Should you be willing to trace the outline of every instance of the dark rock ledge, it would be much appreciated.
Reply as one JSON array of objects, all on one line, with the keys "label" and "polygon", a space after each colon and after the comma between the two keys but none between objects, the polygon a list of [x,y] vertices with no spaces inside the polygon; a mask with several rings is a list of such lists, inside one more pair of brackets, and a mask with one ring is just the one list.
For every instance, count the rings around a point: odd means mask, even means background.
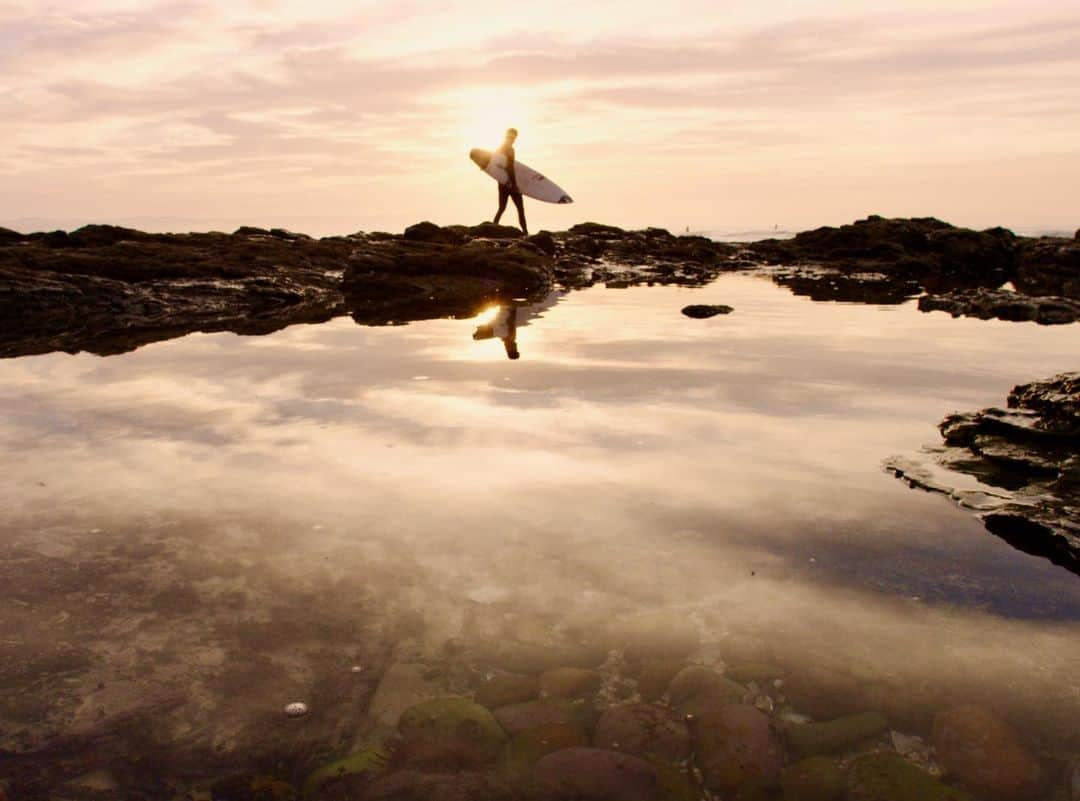
[{"label": "dark rock ledge", "polygon": [[[292,324],[319,322],[349,313],[360,324],[391,324],[436,317],[470,316],[488,303],[515,298],[537,299],[555,284],[571,289],[601,284],[613,288],[644,284],[704,285],[726,271],[774,265],[773,280],[816,299],[898,304],[925,291],[920,308],[1048,323],[1071,322],[1080,312],[1080,240],[1023,238],[1001,228],[976,233],[932,219],[897,220],[873,217],[848,225],[800,233],[792,240],[733,245],[655,228],[633,231],[587,222],[558,233],[543,232],[524,239],[516,229],[490,224],[441,227],[425,221],[409,227],[403,234],[365,233],[317,239],[279,229],[240,228],[234,233],[150,234],[115,226],[91,225],[72,232],[24,234],[0,228],[0,358],[60,351],[111,354],[196,331],[264,334]],[[999,290],[1008,281],[1017,291]]]},{"label": "dark rock ledge", "polygon": [[979,412],[948,415],[939,425],[945,447],[930,448],[918,459],[893,457],[885,462],[888,469],[914,487],[944,493],[978,514],[988,530],[1022,551],[1045,557],[1080,575],[1080,373],[1071,373],[1013,388],[1008,398],[1008,409],[989,408]]},{"label": "dark rock ledge", "polygon": [[420,222],[399,235],[367,233],[317,239],[279,229],[240,228],[235,233],[149,234],[121,227],[92,225],[70,233],[61,231],[26,235],[0,228],[0,358],[59,351],[113,354],[196,331],[265,334],[292,324],[320,322],[349,313],[361,324],[391,324],[436,317],[470,316],[491,302],[519,297],[538,299],[557,281],[569,286],[622,285],[650,282],[701,285],[725,270],[745,266],[733,260],[734,248],[700,237],[677,237],[663,230],[628,231],[588,222],[558,234],[543,232],[523,240],[516,229],[489,224],[445,227]]},{"label": "dark rock ledge", "polygon": [[803,232],[788,240],[767,240],[747,245],[747,257],[785,266],[774,274],[774,280],[795,292],[815,299],[897,305],[926,292],[918,304],[921,311],[942,310],[957,315],[1062,325],[1080,319],[1080,239],[1019,237],[1004,228],[977,231],[955,227],[934,218],[892,219],[873,216],[852,224]]}]

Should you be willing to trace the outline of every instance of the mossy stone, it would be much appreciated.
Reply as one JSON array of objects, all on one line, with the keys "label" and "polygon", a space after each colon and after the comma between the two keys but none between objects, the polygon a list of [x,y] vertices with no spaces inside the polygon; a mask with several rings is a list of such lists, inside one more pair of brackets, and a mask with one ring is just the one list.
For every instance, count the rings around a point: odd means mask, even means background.
[{"label": "mossy stone", "polygon": [[303,796],[310,796],[327,780],[348,775],[369,774],[373,776],[381,772],[384,768],[390,755],[388,750],[383,748],[366,748],[356,753],[325,765],[312,772],[305,781],[303,787]]},{"label": "mossy stone", "polygon": [[478,688],[476,694],[476,702],[490,709],[517,703],[525,702],[536,698],[540,689],[540,683],[536,676],[528,675],[498,674],[493,676]]},{"label": "mossy stone", "polygon": [[866,755],[855,760],[850,769],[846,785],[845,801],[974,801],[973,797],[963,790],[945,785],[932,776],[895,753],[883,752]]},{"label": "mossy stone", "polygon": [[403,713],[399,722],[399,731],[405,741],[424,740],[437,740],[450,741],[468,746],[487,759],[494,759],[499,756],[507,740],[507,735],[488,709],[472,701],[459,697],[444,697],[423,702],[412,707]]},{"label": "mossy stone", "polygon": [[889,727],[888,720],[878,712],[871,711],[855,715],[847,716],[830,721],[788,725],[785,730],[785,737],[788,744],[796,753],[805,756],[835,753],[843,750],[861,741],[877,736]]}]

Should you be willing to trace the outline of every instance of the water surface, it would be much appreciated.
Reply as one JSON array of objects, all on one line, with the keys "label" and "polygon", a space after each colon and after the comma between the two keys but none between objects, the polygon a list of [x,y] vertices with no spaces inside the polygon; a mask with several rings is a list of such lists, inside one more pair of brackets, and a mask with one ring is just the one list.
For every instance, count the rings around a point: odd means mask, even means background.
[{"label": "water surface", "polygon": [[[882,460],[937,441],[936,423],[948,412],[1002,404],[1012,385],[1076,368],[1080,329],[949,318],[902,306],[813,303],[754,275],[727,275],[705,288],[589,289],[519,312],[516,361],[497,338],[472,338],[480,320],[447,320],[365,329],[346,319],[257,337],[194,335],[114,357],[56,354],[0,362],[0,536],[0,749],[29,752],[107,734],[136,761],[151,757],[188,774],[271,754],[341,750],[365,728],[366,703],[382,672],[393,662],[422,660],[451,689],[464,681],[444,655],[485,642],[597,636],[614,624],[654,610],[692,621],[703,634],[703,658],[768,660],[833,688],[853,680],[893,713],[896,727],[923,734],[936,708],[961,701],[988,704],[1010,720],[1033,746],[1052,753],[1076,751],[1080,710],[1080,582],[1065,570],[1011,548],[942,497],[914,491],[882,470]],[[314,708],[300,735],[281,721],[281,707],[298,699]],[[730,303],[735,313],[702,321],[678,313],[688,303]]]}]

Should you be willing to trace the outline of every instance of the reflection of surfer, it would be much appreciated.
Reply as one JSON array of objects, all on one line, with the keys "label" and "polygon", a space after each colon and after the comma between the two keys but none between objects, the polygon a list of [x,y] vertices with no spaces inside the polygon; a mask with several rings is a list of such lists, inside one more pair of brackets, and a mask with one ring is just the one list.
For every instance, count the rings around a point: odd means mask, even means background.
[{"label": "reflection of surfer", "polygon": [[515,304],[500,307],[492,324],[479,325],[473,335],[474,340],[487,339],[497,337],[503,341],[507,356],[512,361],[520,358],[516,340],[517,330],[517,318],[518,308]]},{"label": "reflection of surfer", "polygon": [[508,199],[512,198],[517,209],[520,227],[523,232],[527,237],[528,233],[522,194],[517,184],[515,168],[515,153],[513,145],[519,133],[515,128],[508,128],[503,144],[495,151],[504,155],[506,159],[506,170],[509,177],[506,184],[498,183],[499,201],[498,210],[493,223],[498,224],[506,208]]},{"label": "reflection of surfer", "polygon": [[491,323],[478,325],[473,334],[473,340],[483,340],[497,338],[502,339],[508,358],[513,360],[520,359],[520,354],[517,345],[517,331],[519,327],[527,326],[531,320],[541,317],[543,313],[558,303],[566,293],[562,291],[551,291],[541,302],[524,305],[510,303],[500,306]]}]

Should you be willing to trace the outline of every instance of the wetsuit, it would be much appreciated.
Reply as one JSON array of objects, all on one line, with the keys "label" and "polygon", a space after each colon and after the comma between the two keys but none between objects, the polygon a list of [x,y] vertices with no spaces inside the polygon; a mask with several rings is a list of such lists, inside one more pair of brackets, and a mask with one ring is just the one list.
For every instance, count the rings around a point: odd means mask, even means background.
[{"label": "wetsuit", "polygon": [[507,163],[506,169],[509,175],[509,183],[505,185],[500,183],[498,187],[499,197],[499,204],[497,213],[494,219],[494,223],[498,224],[506,208],[508,199],[512,198],[517,209],[520,227],[523,233],[527,235],[528,233],[522,195],[517,186],[515,170],[515,152],[513,146],[506,141],[495,151],[505,155]]}]

